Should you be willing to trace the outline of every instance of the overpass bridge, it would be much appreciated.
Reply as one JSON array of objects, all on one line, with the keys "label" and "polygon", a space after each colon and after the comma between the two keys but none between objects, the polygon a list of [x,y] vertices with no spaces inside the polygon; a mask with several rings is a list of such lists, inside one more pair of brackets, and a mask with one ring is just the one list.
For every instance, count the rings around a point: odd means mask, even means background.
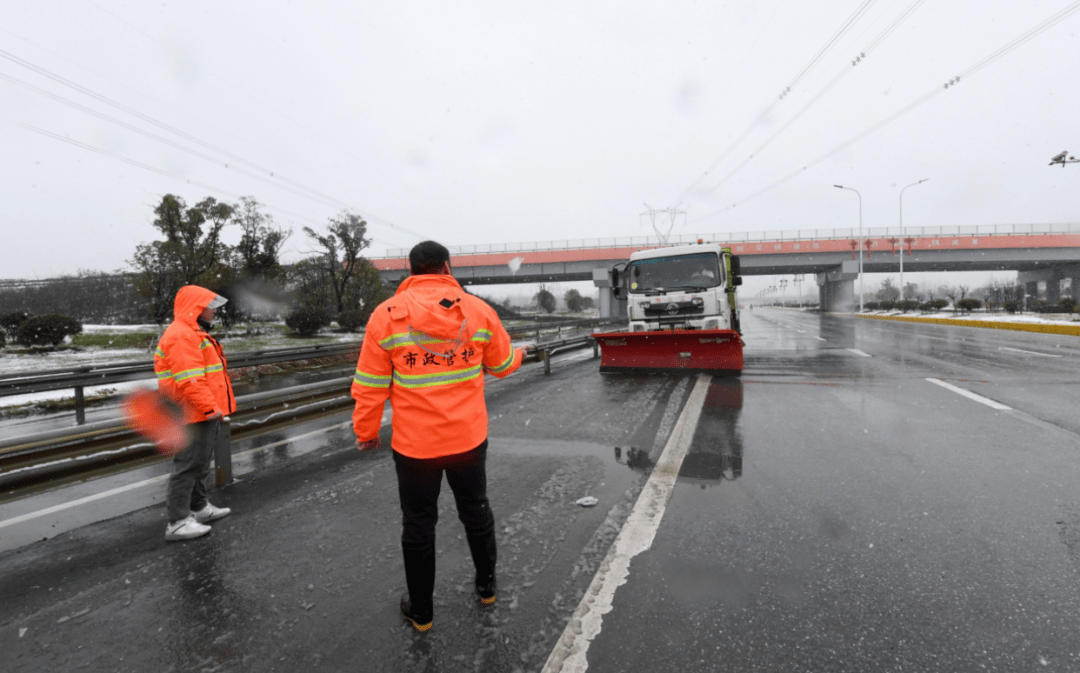
[{"label": "overpass bridge", "polygon": [[[1019,271],[1019,281],[1035,296],[1038,282],[1046,282],[1046,300],[1053,302],[1059,298],[1062,279],[1072,279],[1072,288],[1080,287],[1080,223],[980,225],[943,227],[906,227],[902,238],[898,227],[864,229],[862,270],[866,273],[898,272],[902,254],[905,271]],[[602,315],[619,315],[619,303],[611,297],[607,273],[612,265],[628,260],[633,252],[662,246],[656,237],[615,237],[527,243],[500,243],[449,247],[455,276],[464,285],[527,283],[593,280],[601,289]],[[841,228],[743,233],[712,233],[670,237],[668,245],[706,241],[728,246],[741,258],[742,275],[816,274],[821,306],[838,311],[854,304],[854,282],[858,272],[859,230]],[[407,249],[390,249],[386,257],[372,259],[384,282],[397,283],[408,274]]]}]

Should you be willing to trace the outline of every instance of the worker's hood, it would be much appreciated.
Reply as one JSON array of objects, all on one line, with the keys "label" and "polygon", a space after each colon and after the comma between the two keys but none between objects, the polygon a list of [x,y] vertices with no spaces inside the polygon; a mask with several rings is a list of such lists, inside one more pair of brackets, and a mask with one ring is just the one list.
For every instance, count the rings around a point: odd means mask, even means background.
[{"label": "worker's hood", "polygon": [[468,340],[472,335],[467,323],[467,316],[461,301],[466,292],[452,276],[424,274],[405,278],[397,290],[394,304],[390,308],[391,317],[396,320],[405,320],[413,333],[419,332],[431,337],[449,341]]},{"label": "worker's hood", "polygon": [[192,285],[186,285],[179,289],[174,300],[174,319],[195,328],[197,327],[197,320],[204,309],[219,297],[216,293],[200,286]]}]

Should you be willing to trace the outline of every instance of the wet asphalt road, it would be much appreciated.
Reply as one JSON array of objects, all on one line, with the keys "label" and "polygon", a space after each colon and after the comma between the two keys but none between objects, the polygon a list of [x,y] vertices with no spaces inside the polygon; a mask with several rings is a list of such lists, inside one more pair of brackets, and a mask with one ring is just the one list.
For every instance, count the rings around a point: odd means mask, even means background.
[{"label": "wet asphalt road", "polygon": [[[1080,424],[1075,413],[1080,338],[863,320],[759,309],[744,312],[748,363],[741,379],[713,379],[674,490],[650,548],[636,556],[585,659],[594,671],[1080,671]],[[489,386],[490,433],[489,490],[499,529],[500,587],[498,607],[482,612],[471,593],[471,566],[449,494],[441,500],[435,628],[417,635],[395,615],[402,586],[396,487],[389,453],[357,454],[345,429],[325,434],[325,447],[247,475],[213,499],[236,510],[205,539],[166,545],[162,507],[145,508],[0,555],[0,667],[5,671],[533,671],[541,669],[637,500],[694,385],[691,377],[599,376],[588,351],[557,359],[550,377],[535,366]],[[1010,408],[993,408],[926,379],[939,379]],[[593,509],[573,504],[585,494],[600,499]]]}]

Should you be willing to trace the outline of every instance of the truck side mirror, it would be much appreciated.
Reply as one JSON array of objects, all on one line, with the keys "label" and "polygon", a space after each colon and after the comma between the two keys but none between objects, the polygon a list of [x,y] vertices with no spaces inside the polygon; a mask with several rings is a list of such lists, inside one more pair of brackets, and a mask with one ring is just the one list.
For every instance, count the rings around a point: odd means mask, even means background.
[{"label": "truck side mirror", "polygon": [[628,292],[624,284],[624,279],[619,267],[613,267],[611,271],[612,291],[613,296],[617,299],[622,300],[628,298]]}]

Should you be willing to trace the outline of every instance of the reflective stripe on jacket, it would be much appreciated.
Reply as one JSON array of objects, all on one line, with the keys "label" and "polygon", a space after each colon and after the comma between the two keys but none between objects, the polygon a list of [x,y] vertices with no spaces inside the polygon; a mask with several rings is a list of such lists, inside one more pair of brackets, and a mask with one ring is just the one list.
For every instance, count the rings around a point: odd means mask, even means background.
[{"label": "reflective stripe on jacket", "polygon": [[179,289],[174,301],[174,319],[162,336],[155,352],[154,363],[159,390],[185,406],[185,422],[192,423],[205,420],[216,412],[226,416],[236,411],[235,399],[226,368],[226,359],[220,344],[198,326],[197,319],[209,303],[218,295],[200,286],[188,285]]},{"label": "reflective stripe on jacket", "polygon": [[385,399],[390,398],[393,409],[393,450],[412,458],[433,458],[465,452],[478,446],[487,437],[488,423],[484,394],[484,372],[500,378],[509,375],[521,365],[522,353],[511,346],[510,338],[493,309],[480,299],[466,293],[451,275],[423,275],[406,277],[393,297],[377,306],[367,325],[351,392],[356,402],[353,417],[355,435],[365,441],[378,436]]}]

